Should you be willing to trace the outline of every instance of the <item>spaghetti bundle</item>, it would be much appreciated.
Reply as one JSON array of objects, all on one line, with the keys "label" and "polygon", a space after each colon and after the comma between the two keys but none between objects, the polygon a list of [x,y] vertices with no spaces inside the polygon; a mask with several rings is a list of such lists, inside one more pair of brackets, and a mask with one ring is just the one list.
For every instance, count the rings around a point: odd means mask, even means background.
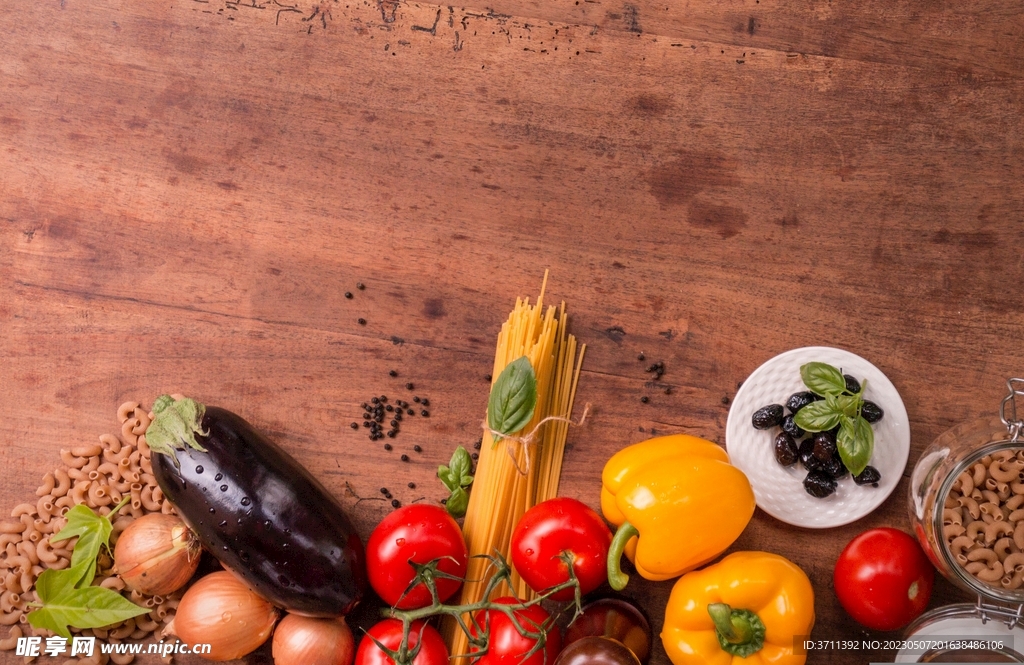
[{"label": "spaghetti bundle", "polygon": [[[470,555],[467,580],[462,589],[460,603],[474,603],[482,600],[488,576],[488,560],[472,556],[500,553],[508,560],[511,533],[523,514],[534,505],[557,495],[565,442],[585,347],[580,344],[578,358],[576,338],[567,332],[565,305],[544,307],[543,299],[547,272],[536,304],[517,298],[515,306],[498,337],[491,381],[496,382],[507,365],[524,356],[529,360],[536,376],[537,402],[531,421],[509,438],[497,437],[486,427],[463,528]],[[448,626],[448,641],[451,655],[468,653],[468,640],[461,630]],[[499,588],[497,595],[512,593],[525,600],[536,596],[514,571],[513,589]]]}]

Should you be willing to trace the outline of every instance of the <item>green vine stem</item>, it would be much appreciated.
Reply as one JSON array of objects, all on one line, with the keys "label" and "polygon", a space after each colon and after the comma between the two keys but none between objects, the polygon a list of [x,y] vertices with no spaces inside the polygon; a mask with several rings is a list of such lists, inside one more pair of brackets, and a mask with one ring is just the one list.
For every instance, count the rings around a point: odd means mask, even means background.
[{"label": "green vine stem", "polygon": [[[413,649],[408,648],[413,622],[439,616],[448,616],[453,618],[476,650],[471,653],[474,658],[485,654],[488,647],[490,626],[480,626],[473,614],[485,610],[498,611],[507,616],[517,631],[524,637],[536,641],[529,652],[523,655],[524,660],[544,648],[548,634],[554,625],[557,617],[572,607],[574,611],[573,620],[582,612],[580,587],[573,568],[571,553],[563,552],[559,557],[566,562],[569,573],[568,580],[546,590],[534,599],[507,604],[495,603],[489,599],[502,583],[511,584],[511,569],[505,559],[500,554],[480,556],[489,560],[492,571],[480,602],[459,605],[445,604],[439,601],[435,579],[438,559],[425,564],[416,564],[410,561],[418,573],[407,590],[421,583],[429,589],[432,600],[431,605],[413,610],[400,610],[393,607],[382,610],[383,617],[399,619],[403,622],[403,638],[397,650],[389,649],[376,640],[376,644],[398,665],[411,665],[419,649],[419,641]],[[523,625],[516,613],[541,603],[557,593],[570,588],[574,589],[574,600],[540,625],[529,622],[529,626]],[[469,614],[473,625],[468,625],[464,617]],[[467,658],[471,654],[460,654],[455,658]]]}]

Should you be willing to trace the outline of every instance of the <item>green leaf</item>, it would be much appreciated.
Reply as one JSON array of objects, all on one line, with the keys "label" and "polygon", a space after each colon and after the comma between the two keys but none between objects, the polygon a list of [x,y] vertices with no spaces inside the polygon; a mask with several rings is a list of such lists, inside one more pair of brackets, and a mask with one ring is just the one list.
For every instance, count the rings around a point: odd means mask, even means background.
[{"label": "green leaf", "polygon": [[853,476],[859,475],[870,462],[873,452],[874,438],[871,426],[863,417],[850,418],[845,416],[841,418],[839,434],[837,436],[837,445],[842,461]]},{"label": "green leaf", "polygon": [[71,585],[89,586],[95,577],[96,561],[102,547],[109,548],[109,540],[112,530],[111,522],[105,517],[98,515],[82,503],[70,509],[66,515],[67,525],[51,538],[49,542],[54,543],[77,536],[78,540],[72,554],[70,570],[78,572],[79,576]]},{"label": "green leaf", "polygon": [[829,401],[816,401],[800,409],[794,418],[797,425],[806,431],[811,432],[827,431],[838,425],[841,414]]},{"label": "green leaf", "polygon": [[537,389],[535,372],[527,357],[522,356],[505,367],[495,383],[490,394],[488,405],[488,425],[490,429],[504,435],[510,435],[526,426],[532,419],[537,400]]},{"label": "green leaf", "polygon": [[453,491],[446,501],[445,507],[448,513],[457,518],[464,516],[468,507],[469,495],[464,489],[460,487]]},{"label": "green leaf", "polygon": [[468,493],[464,488],[472,484],[473,480],[472,472],[472,460],[470,455],[464,447],[458,446],[454,452],[448,466],[439,466],[438,476],[450,493],[445,505],[448,512],[455,517],[460,517],[464,515],[468,506]]},{"label": "green leaf", "polygon": [[826,363],[818,362],[811,362],[801,366],[800,371],[802,380],[807,388],[820,396],[835,395],[842,395],[846,389],[845,379],[840,370]]},{"label": "green leaf", "polygon": [[859,393],[854,395],[842,395],[835,398],[836,406],[838,410],[848,417],[853,418],[859,415],[860,409],[863,403],[863,390]]},{"label": "green leaf", "polygon": [[67,626],[79,628],[96,628],[120,623],[130,618],[148,613],[149,609],[133,604],[114,590],[96,586],[89,586],[82,588],[73,588],[65,587],[54,597],[47,597],[40,591],[40,599],[44,602],[44,606],[27,614],[32,627],[50,630],[68,639],[72,638]]}]

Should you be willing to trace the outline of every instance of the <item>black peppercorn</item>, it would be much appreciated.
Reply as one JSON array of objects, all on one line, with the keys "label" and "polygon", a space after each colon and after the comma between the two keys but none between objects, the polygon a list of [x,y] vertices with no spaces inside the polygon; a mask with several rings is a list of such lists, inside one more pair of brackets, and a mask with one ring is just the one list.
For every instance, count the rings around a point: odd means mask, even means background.
[{"label": "black peppercorn", "polygon": [[424,397],[421,401],[422,406],[427,407],[429,406],[429,400],[425,398]]},{"label": "black peppercorn", "polygon": [[398,421],[394,419],[390,421],[390,425],[394,428],[398,426]]},{"label": "black peppercorn", "polygon": [[408,462],[410,458],[409,457],[407,454],[402,454],[400,458],[402,462]]},{"label": "black peppercorn", "polygon": [[388,443],[385,443],[384,445],[384,449],[388,451],[392,450],[392,445]]},{"label": "black peppercorn", "polygon": [[375,397],[374,397],[370,399],[373,404],[377,404],[380,402],[379,398]]},{"label": "black peppercorn", "polygon": [[477,460],[479,456],[479,454],[475,452],[471,454],[471,458],[474,460]]},{"label": "black peppercorn", "polygon": [[414,388],[414,384],[410,382],[406,384],[406,389],[411,390],[415,389]]},{"label": "black peppercorn", "polygon": [[381,494],[383,494],[385,495],[389,493],[389,490],[385,487],[381,487],[380,490]]},{"label": "black peppercorn", "polygon": [[397,508],[401,505],[399,501],[400,500],[394,499],[391,501],[391,505],[395,508]]},{"label": "black peppercorn", "polygon": [[645,354],[641,352],[641,353],[638,354],[637,359],[638,361],[642,361],[645,360]]},{"label": "black peppercorn", "polygon": [[359,290],[363,290],[365,289],[365,285],[362,283],[358,283],[357,282],[356,287]]},{"label": "black peppercorn", "polygon": [[413,482],[409,482],[407,486],[411,489],[415,489],[416,487],[415,483]]},{"label": "black peppercorn", "polygon": [[389,371],[389,376],[393,377],[397,377],[398,376],[398,372],[397,371],[392,369],[392,370]]},{"label": "black peppercorn", "polygon": [[421,415],[424,417],[429,417],[429,411],[428,411],[424,409],[424,410],[421,411]]},{"label": "black peppercorn", "polygon": [[668,395],[672,393],[672,391],[671,387],[667,387],[664,391],[664,394]]},{"label": "black peppercorn", "polygon": [[353,429],[358,429],[359,427],[358,423],[356,422],[352,422],[350,426]]},{"label": "black peppercorn", "polygon": [[385,408],[387,412],[391,412],[394,411],[394,407],[390,404],[385,407]]},{"label": "black peppercorn", "polygon": [[381,395],[380,398],[380,402],[384,403],[388,401],[388,399],[386,395]]},{"label": "black peppercorn", "polygon": [[422,452],[422,447],[419,445],[414,445],[412,449],[416,452]]},{"label": "black peppercorn", "polygon": [[390,438],[395,438],[396,434],[397,434],[397,430],[392,429],[387,432],[387,436]]},{"label": "black peppercorn", "polygon": [[447,504],[447,498],[442,498],[440,501],[441,504],[443,505]]},{"label": "black peppercorn", "polygon": [[357,323],[360,325],[366,325],[366,319],[362,318],[358,318],[360,319],[357,319]]},{"label": "black peppercorn", "polygon": [[368,420],[363,422],[363,427],[365,427],[367,428],[371,426],[371,424]]},{"label": "black peppercorn", "polygon": [[421,401],[420,397],[416,396],[414,396],[413,401],[416,403],[420,403]]},{"label": "black peppercorn", "polygon": [[487,374],[486,376],[485,374],[485,380],[490,381],[492,380],[492,376],[491,374]]},{"label": "black peppercorn", "polygon": [[649,402],[649,398],[646,396],[642,396],[639,400],[643,403],[647,403]]},{"label": "black peppercorn", "polygon": [[344,296],[348,299],[352,299],[353,298],[353,294],[350,292],[345,292]]},{"label": "black peppercorn", "polygon": [[407,415],[412,416],[414,415],[414,413],[413,409],[409,408],[411,409],[407,409]]}]

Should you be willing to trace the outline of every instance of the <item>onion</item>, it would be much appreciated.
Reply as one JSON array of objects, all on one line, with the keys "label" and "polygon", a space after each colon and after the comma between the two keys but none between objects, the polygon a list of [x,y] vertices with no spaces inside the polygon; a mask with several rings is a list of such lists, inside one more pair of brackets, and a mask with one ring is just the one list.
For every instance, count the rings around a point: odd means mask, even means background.
[{"label": "onion", "polygon": [[350,665],[354,660],[355,647],[353,635],[343,618],[333,619],[314,618],[288,614],[275,629],[272,647],[272,654],[275,665]]},{"label": "onion", "polygon": [[179,517],[158,513],[145,515],[131,523],[119,536],[114,552],[114,570],[130,589],[146,595],[167,595],[183,587],[194,574],[199,563],[200,544],[192,532]]},{"label": "onion", "polygon": [[277,619],[277,610],[268,602],[256,594],[230,572],[220,571],[202,577],[186,591],[177,608],[175,619],[164,629],[164,635],[175,635],[188,645],[210,644],[210,653],[202,654],[205,659],[220,661],[237,659],[253,651],[267,640]]}]

